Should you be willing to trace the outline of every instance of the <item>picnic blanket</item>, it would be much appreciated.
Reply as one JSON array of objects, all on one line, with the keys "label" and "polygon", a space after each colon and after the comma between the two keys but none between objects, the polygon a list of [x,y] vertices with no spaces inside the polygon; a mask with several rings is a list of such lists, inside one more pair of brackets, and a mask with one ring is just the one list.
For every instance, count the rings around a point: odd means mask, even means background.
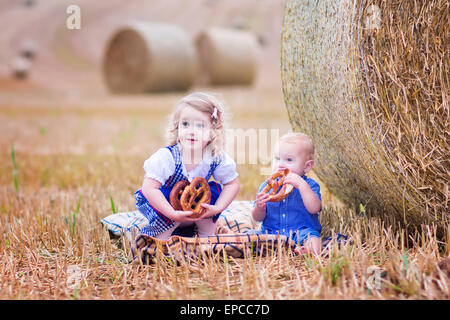
[{"label": "picnic blanket", "polygon": [[139,234],[136,239],[135,246],[132,250],[134,262],[151,263],[153,258],[160,254],[178,261],[183,260],[194,260],[212,253],[220,253],[224,252],[229,256],[236,258],[243,258],[247,255],[251,255],[266,256],[273,255],[278,251],[286,250],[286,252],[292,252],[296,245],[294,241],[285,236],[272,235],[266,234],[259,235],[255,234],[219,234],[214,236],[202,237],[190,237],[172,236],[167,240],[160,240],[143,234]]},{"label": "picnic blanket", "polygon": [[[231,231],[237,233],[243,233],[249,230],[259,229],[260,223],[254,221],[251,215],[252,205],[252,201],[233,201],[222,213],[217,221],[216,234],[228,233]],[[145,217],[137,210],[133,211],[112,214],[100,220],[101,222],[108,230],[111,236],[118,238],[124,236],[129,239],[133,237],[134,234],[138,234],[143,227],[148,223]]]},{"label": "picnic blanket", "polygon": [[[110,215],[101,219],[101,223],[106,227],[113,238],[124,238],[129,241],[134,261],[148,262],[160,252],[166,256],[178,259],[189,259],[197,257],[205,253],[224,251],[232,257],[241,258],[247,253],[262,255],[272,254],[277,250],[291,250],[297,246],[295,242],[285,236],[264,234],[245,234],[246,231],[260,229],[260,224],[252,219],[251,212],[253,206],[251,201],[233,201],[227,209],[223,211],[217,222],[215,235],[207,237],[195,237],[195,229],[178,230],[167,240],[160,240],[140,233],[141,229],[147,224],[146,218],[138,211],[123,212]],[[335,238],[338,244],[349,241],[347,236],[338,233]],[[321,240],[324,249],[329,248],[332,241],[331,236]]]}]

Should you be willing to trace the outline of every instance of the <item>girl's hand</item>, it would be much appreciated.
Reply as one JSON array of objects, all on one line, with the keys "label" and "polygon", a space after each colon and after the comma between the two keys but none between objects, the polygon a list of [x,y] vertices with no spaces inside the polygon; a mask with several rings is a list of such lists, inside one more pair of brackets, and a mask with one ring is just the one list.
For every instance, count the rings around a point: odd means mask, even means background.
[{"label": "girl's hand", "polygon": [[261,192],[257,194],[256,199],[256,207],[261,210],[266,208],[266,204],[269,200],[269,196],[267,193]]},{"label": "girl's hand", "polygon": [[212,217],[222,212],[216,205],[212,205],[204,203],[203,203],[200,205],[204,208],[206,208],[206,212],[200,217],[203,219]]},{"label": "girl's hand", "polygon": [[199,218],[193,218],[189,216],[193,214],[193,212],[191,211],[184,211],[174,210],[172,213],[172,217],[171,219],[176,221],[179,222],[193,222],[198,221],[201,219]]}]

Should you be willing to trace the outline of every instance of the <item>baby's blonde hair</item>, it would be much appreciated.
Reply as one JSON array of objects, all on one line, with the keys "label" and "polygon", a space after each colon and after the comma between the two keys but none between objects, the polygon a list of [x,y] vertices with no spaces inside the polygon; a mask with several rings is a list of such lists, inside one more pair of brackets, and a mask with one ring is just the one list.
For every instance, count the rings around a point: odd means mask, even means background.
[{"label": "baby's blonde hair", "polygon": [[225,121],[225,107],[223,102],[215,94],[204,92],[193,92],[180,100],[177,104],[170,117],[169,123],[166,134],[167,142],[171,145],[178,143],[178,133],[180,114],[184,107],[189,106],[201,112],[209,114],[211,123],[211,141],[207,144],[211,146],[212,157],[220,156],[225,144],[225,129],[224,125]]},{"label": "baby's blonde hair", "polygon": [[304,133],[298,132],[288,132],[279,138],[279,142],[293,143],[301,147],[303,151],[305,151],[308,156],[309,156],[309,160],[313,160],[314,158],[314,145],[312,140],[309,136]]}]

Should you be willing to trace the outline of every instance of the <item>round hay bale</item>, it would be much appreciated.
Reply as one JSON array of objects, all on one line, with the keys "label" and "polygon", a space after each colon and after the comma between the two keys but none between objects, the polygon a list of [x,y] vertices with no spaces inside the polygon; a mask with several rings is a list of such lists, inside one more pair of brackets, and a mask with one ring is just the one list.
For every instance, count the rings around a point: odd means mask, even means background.
[{"label": "round hay bale", "polygon": [[196,43],[199,61],[200,82],[215,85],[248,85],[252,84],[255,78],[257,70],[259,47],[257,37],[252,33],[248,31],[213,27],[199,34],[196,39]]},{"label": "round hay bale", "polygon": [[316,173],[329,189],[349,204],[358,206],[362,204],[384,218],[393,217],[396,222],[412,226],[435,222],[441,235],[444,226],[449,223],[450,133],[450,120],[448,83],[449,79],[449,26],[448,4],[446,0],[427,1],[423,2],[383,0],[372,1],[356,0],[334,0],[312,1],[288,0],[285,7],[282,31],[281,66],[283,94],[293,130],[305,131],[316,143]]},{"label": "round hay bale", "polygon": [[24,0],[23,2],[24,6],[29,7],[33,6],[35,3],[35,1],[33,0]]},{"label": "round hay bale", "polygon": [[196,68],[196,56],[195,47],[189,35],[182,29],[177,26],[136,21],[123,26],[116,31],[107,44],[103,61],[103,69],[104,79],[111,92],[118,93],[139,93],[178,90],[186,90],[192,85],[195,78]]},{"label": "round hay bale", "polygon": [[28,75],[31,67],[31,63],[30,60],[24,57],[20,56],[14,58],[11,63],[11,68],[12,74],[15,78],[20,79],[25,79]]}]

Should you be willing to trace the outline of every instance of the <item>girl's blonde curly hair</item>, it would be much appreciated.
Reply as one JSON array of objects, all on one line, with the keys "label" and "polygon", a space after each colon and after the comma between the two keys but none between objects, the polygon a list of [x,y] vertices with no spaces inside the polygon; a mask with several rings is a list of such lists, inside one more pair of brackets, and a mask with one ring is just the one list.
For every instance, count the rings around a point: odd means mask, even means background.
[{"label": "girl's blonde curly hair", "polygon": [[213,157],[220,156],[225,144],[225,107],[223,102],[215,94],[204,92],[193,92],[180,100],[175,107],[172,113],[169,117],[169,124],[166,132],[166,136],[168,144],[171,145],[178,143],[178,133],[180,114],[184,107],[189,106],[199,111],[210,115],[211,127],[211,139],[207,146],[211,145],[211,152]]}]

